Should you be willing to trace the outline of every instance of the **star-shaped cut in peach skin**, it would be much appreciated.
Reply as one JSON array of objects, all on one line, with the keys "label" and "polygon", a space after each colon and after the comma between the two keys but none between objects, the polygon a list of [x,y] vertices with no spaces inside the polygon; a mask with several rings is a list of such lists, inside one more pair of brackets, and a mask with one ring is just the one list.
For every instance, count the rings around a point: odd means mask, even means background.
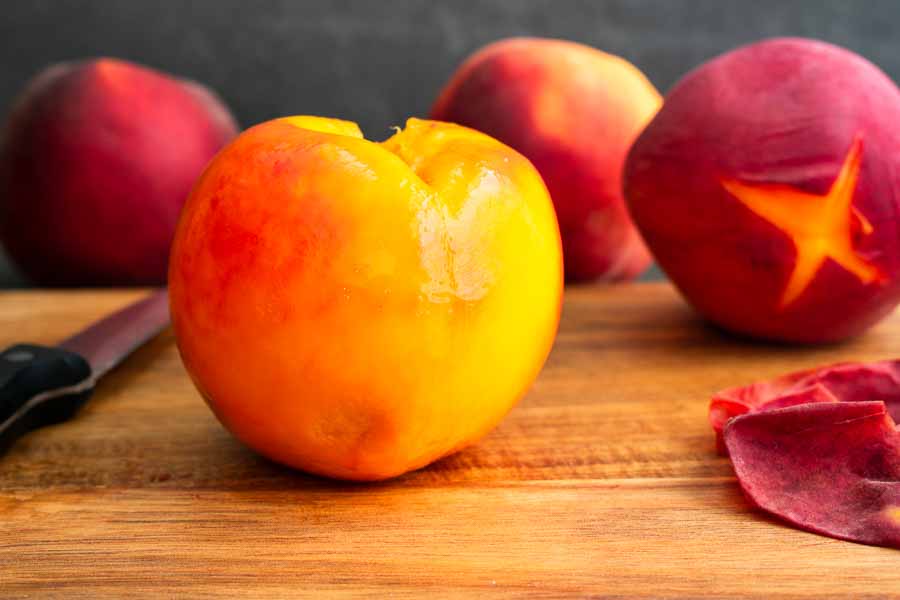
[{"label": "star-shaped cut in peach skin", "polygon": [[856,226],[865,235],[871,234],[873,228],[866,218],[852,204],[858,181],[862,157],[862,140],[858,135],[854,140],[832,185],[825,195],[811,194],[783,184],[751,184],[732,179],[723,179],[721,183],[726,190],[753,212],[775,226],[791,239],[796,249],[796,258],[794,267],[780,299],[780,308],[784,309],[795,301],[806,290],[826,259],[831,259],[866,284],[883,280],[884,276],[877,267],[858,254],[853,246],[853,235]]}]

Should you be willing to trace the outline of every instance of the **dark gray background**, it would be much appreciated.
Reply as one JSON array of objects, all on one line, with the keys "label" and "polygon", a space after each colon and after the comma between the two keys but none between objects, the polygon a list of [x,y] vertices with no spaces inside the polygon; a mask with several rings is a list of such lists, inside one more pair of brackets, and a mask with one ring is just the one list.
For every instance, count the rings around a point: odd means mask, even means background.
[{"label": "dark gray background", "polygon": [[[503,36],[522,35],[561,37],[586,43],[632,60],[663,92],[693,66],[729,48],[765,37],[795,35],[820,38],[848,47],[875,62],[896,81],[900,78],[899,0],[742,0],[459,0],[454,2],[399,0],[292,1],[282,0],[64,0],[16,0],[3,3],[0,19],[0,105],[6,110],[27,79],[51,61],[102,55],[122,57],[207,83],[222,95],[244,126],[281,115],[307,113],[357,120],[370,138],[383,139],[409,115],[425,115],[438,90],[465,56],[480,46]],[[1,261],[0,285],[18,285],[22,281]]]}]

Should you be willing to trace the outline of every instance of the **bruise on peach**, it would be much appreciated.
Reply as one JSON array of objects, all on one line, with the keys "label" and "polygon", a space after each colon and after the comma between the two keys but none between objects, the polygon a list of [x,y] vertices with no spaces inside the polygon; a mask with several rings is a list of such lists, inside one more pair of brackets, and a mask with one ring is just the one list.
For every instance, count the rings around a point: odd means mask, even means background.
[{"label": "bruise on peach", "polygon": [[762,509],[806,530],[848,541],[900,548],[900,450],[900,432],[881,401],[812,403],[747,414],[732,419],[725,427],[724,440],[741,486],[749,500]]}]

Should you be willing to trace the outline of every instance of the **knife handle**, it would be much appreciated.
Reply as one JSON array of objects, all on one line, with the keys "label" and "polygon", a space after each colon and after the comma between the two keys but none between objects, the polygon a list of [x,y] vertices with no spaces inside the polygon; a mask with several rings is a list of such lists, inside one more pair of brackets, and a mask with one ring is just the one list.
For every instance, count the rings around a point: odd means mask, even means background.
[{"label": "knife handle", "polygon": [[25,344],[17,344],[0,353],[0,453],[8,449],[17,438],[34,429],[44,426],[62,422],[71,418],[90,396],[94,386],[91,369],[86,360],[79,355],[59,348]]}]

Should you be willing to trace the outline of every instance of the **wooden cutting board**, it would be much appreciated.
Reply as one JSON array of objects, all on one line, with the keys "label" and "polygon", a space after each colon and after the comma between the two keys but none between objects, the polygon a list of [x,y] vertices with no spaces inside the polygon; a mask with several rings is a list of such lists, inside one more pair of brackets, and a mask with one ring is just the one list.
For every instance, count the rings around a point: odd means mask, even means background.
[{"label": "wooden cutting board", "polygon": [[[269,463],[240,446],[217,423],[183,372],[170,331],[157,338],[101,383],[93,400],[74,422],[30,434],[0,460],[0,597],[256,597],[338,596],[413,597],[460,595],[595,595],[605,597],[884,597],[900,593],[900,552],[837,541],[795,530],[750,509],[739,491],[727,460],[717,456],[706,416],[708,397],[721,388],[837,360],[869,360],[900,356],[900,314],[861,338],[839,346],[797,349],[736,341],[702,325],[666,283],[608,288],[569,288],[556,348],[534,388],[497,430],[475,447],[402,479],[374,485],[351,485],[309,477]],[[50,344],[139,296],[139,292],[10,292],[0,295],[0,344],[28,340]]]}]

